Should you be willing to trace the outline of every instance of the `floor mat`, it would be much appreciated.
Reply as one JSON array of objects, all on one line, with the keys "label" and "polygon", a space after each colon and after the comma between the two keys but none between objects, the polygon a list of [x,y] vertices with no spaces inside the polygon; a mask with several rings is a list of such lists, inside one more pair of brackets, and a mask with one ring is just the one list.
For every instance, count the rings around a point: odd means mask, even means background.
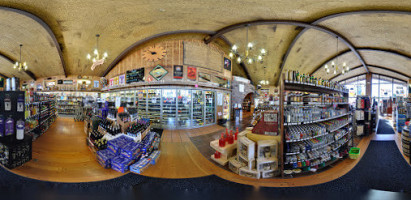
[{"label": "floor mat", "polygon": [[266,197],[281,199],[285,197],[293,197],[301,199],[313,199],[318,198],[318,195],[332,196],[332,198],[344,197],[346,199],[362,199],[368,192],[371,189],[396,192],[402,192],[411,193],[411,168],[400,153],[394,141],[371,141],[371,142],[365,154],[358,164],[347,174],[335,180],[321,184],[312,186],[288,188],[271,188],[265,187],[261,189]]},{"label": "floor mat", "polygon": [[384,119],[379,119],[378,126],[377,134],[395,134],[394,130],[389,121],[390,120]]}]

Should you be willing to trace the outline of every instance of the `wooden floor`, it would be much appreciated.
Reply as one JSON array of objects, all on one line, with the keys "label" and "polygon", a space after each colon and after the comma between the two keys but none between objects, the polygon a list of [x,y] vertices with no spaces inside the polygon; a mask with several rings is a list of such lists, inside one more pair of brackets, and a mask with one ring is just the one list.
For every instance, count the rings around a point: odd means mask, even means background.
[{"label": "wooden floor", "polygon": [[48,181],[63,182],[87,182],[103,180],[119,177],[124,174],[111,170],[102,168],[97,162],[96,158],[89,150],[86,144],[86,135],[83,130],[83,122],[74,122],[73,118],[59,118],[51,126],[48,131],[33,142],[33,147],[32,160],[22,166],[12,170],[14,173],[35,179]]},{"label": "wooden floor", "polygon": [[[164,130],[160,148],[162,152],[159,160],[157,164],[148,168],[142,175],[153,177],[166,178],[188,178],[205,176],[214,174],[224,179],[235,182],[256,186],[283,187],[304,186],[324,183],[338,178],[350,171],[359,161],[364,153],[362,153],[360,159],[354,160],[347,159],[339,162],[332,168],[323,172],[314,175],[289,179],[262,179],[258,180],[240,176],[219,167],[202,155],[195,145],[191,142],[190,137],[193,137],[222,131],[226,128],[218,125],[210,126],[196,129],[178,130]],[[109,179],[124,175],[113,170],[103,169],[97,162],[94,157],[89,151],[86,145],[82,122],[74,122],[73,119],[59,118],[46,133],[33,143],[33,160],[22,166],[11,171],[27,177],[43,180],[65,182],[85,182]],[[362,138],[358,146],[365,152],[370,142],[374,135]]]}]

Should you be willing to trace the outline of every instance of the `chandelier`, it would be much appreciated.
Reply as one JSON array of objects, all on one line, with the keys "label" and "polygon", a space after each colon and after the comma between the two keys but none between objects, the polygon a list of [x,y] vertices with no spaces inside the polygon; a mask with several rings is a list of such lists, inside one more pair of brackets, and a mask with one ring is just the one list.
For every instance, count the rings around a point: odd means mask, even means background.
[{"label": "chandelier", "polygon": [[88,60],[92,60],[93,64],[91,67],[91,70],[93,70],[98,66],[104,64],[105,59],[109,56],[108,55],[107,52],[104,52],[102,57],[100,59],[100,54],[98,50],[98,43],[100,35],[98,34],[96,34],[96,47],[93,52],[93,57],[89,54],[87,54],[87,58]]},{"label": "chandelier", "polygon": [[23,70],[27,70],[28,68],[27,63],[25,62],[22,63],[21,59],[21,55],[22,47],[24,45],[20,44],[20,57],[19,61],[15,61],[17,62],[14,64],[14,69],[18,69],[19,71]]},{"label": "chandelier", "polygon": [[246,46],[245,46],[243,51],[240,51],[238,46],[237,45],[233,45],[229,54],[229,56],[231,59],[235,58],[237,62],[238,63],[245,62],[249,64],[257,63],[263,63],[263,60],[267,52],[264,48],[255,48],[252,42],[249,42],[248,33],[249,29],[249,25],[246,25],[247,29],[246,30]]},{"label": "chandelier", "polygon": [[[338,35],[336,38],[337,41],[336,46],[336,53],[337,51],[336,56],[337,54],[336,62],[332,61],[331,63],[331,67],[333,71],[333,74],[336,75],[338,70],[339,70],[338,65],[337,67],[336,63],[339,63],[339,58],[338,54],[339,50],[338,41]],[[341,72],[343,75],[344,73],[349,71],[349,67],[345,65],[347,64],[344,61]],[[330,73],[330,69],[326,63],[325,68],[325,69],[328,75]]]}]

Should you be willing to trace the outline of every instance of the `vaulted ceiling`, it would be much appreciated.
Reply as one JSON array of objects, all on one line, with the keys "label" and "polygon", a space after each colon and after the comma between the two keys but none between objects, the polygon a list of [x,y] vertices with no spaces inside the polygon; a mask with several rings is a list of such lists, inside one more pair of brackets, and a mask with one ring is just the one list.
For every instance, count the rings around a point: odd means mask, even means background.
[{"label": "vaulted ceiling", "polygon": [[[25,80],[35,77],[47,77],[57,75],[87,75],[102,76],[113,62],[119,60],[118,56],[134,43],[154,35],[170,32],[204,32],[212,35],[234,24],[256,21],[280,21],[284,23],[249,23],[249,39],[257,46],[267,48],[268,54],[263,64],[244,65],[245,70],[241,67],[233,69],[234,75],[249,76],[255,84],[262,80],[269,80],[272,85],[278,81],[280,73],[286,70],[293,69],[323,77],[339,80],[358,74],[367,73],[366,67],[371,72],[386,74],[405,80],[411,77],[411,36],[411,1],[371,0],[352,0],[340,1],[334,0],[302,1],[248,0],[229,1],[215,0],[206,1],[196,0],[189,1],[183,0],[166,1],[160,0],[132,0],[122,1],[102,0],[98,1],[80,0],[0,0],[0,75],[17,76]],[[86,56],[95,47],[95,36],[97,32],[101,34],[99,48],[108,51],[109,57],[105,64],[92,71]],[[240,26],[218,35],[226,38],[231,43],[241,46],[245,45],[245,26]],[[326,74],[323,66],[333,61],[340,65],[344,62],[353,70],[343,75]],[[23,44],[23,60],[27,61],[33,74],[15,71],[11,64],[19,58],[19,43]],[[336,49],[337,36],[339,36],[339,53]]]}]

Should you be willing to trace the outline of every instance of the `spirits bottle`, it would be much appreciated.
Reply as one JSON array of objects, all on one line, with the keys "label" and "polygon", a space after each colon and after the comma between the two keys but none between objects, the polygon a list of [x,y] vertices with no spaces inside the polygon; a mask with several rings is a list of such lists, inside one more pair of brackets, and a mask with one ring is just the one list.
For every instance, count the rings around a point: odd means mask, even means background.
[{"label": "spirits bottle", "polygon": [[5,107],[5,111],[11,111],[11,99],[9,95],[6,95],[5,99],[4,100]]},{"label": "spirits bottle", "polygon": [[24,112],[24,95],[19,95],[17,101],[17,112]]},{"label": "spirits bottle", "polygon": [[10,115],[9,118],[8,117],[5,123],[5,134],[3,135],[7,136],[15,134],[14,133],[14,122],[13,117],[12,119]]},{"label": "spirits bottle", "polygon": [[20,119],[20,121],[19,119],[16,123],[16,139],[19,140],[23,140],[24,138],[24,131],[25,123],[24,121]]}]

